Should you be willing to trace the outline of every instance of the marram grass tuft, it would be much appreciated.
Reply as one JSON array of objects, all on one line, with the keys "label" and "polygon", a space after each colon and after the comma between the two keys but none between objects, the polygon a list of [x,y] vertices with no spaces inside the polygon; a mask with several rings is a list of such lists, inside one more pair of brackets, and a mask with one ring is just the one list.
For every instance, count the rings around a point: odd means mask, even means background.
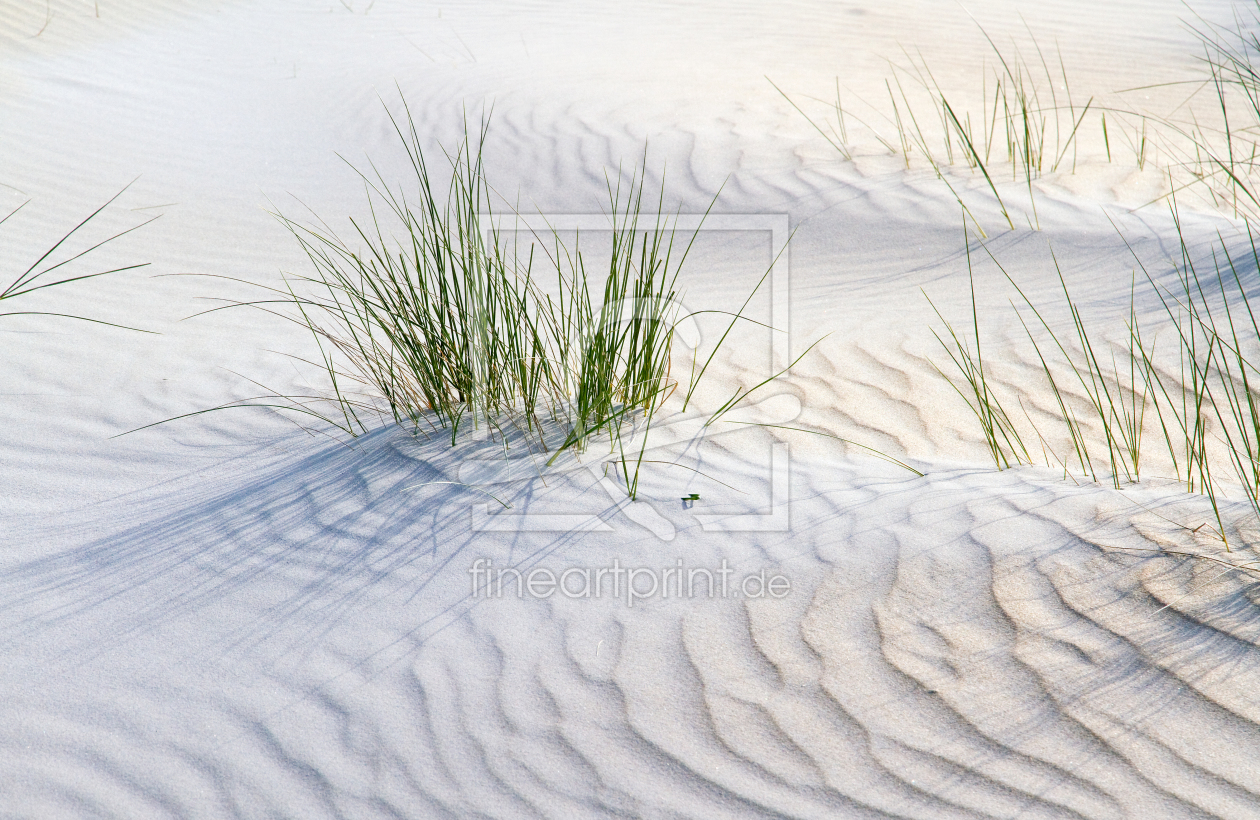
[{"label": "marram grass tuft", "polygon": [[334,387],[340,427],[352,435],[367,429],[362,417],[384,402],[394,420],[419,432],[445,431],[454,445],[463,429],[487,427],[500,434],[521,433],[545,453],[584,448],[595,435],[619,436],[623,424],[642,413],[650,417],[676,386],[669,369],[676,323],[682,316],[676,278],[696,234],[682,247],[675,247],[675,230],[658,215],[644,225],[644,167],[627,179],[620,174],[608,183],[612,245],[606,269],[591,270],[579,243],[567,247],[556,234],[532,238],[527,251],[499,230],[482,158],[487,127],[468,129],[458,150],[446,154],[451,179],[445,191],[438,191],[409,111],[405,120],[390,118],[408,154],[415,184],[410,196],[378,174],[362,174],[371,203],[370,220],[352,221],[352,240],[281,217],[311,260],[314,272],[289,279],[289,298],[318,342]]}]

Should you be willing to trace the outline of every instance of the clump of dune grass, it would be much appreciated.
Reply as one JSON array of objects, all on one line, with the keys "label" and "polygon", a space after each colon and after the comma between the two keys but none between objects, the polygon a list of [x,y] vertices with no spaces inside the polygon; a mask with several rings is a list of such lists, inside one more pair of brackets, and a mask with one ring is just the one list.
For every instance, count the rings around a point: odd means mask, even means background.
[{"label": "clump of dune grass", "polygon": [[969,241],[965,243],[972,308],[971,323],[974,341],[967,341],[965,331],[956,330],[929,299],[929,303],[944,325],[949,341],[945,340],[934,328],[932,332],[962,377],[965,388],[952,380],[937,366],[937,372],[947,379],[972,410],[980,424],[992,458],[999,469],[1030,463],[1032,459],[1020,433],[995,392],[986,373],[979,324],[979,314],[976,303],[974,274]]},{"label": "clump of dune grass", "polygon": [[[1148,429],[1161,440],[1167,456],[1157,467],[1184,484],[1186,491],[1206,495],[1216,515],[1219,533],[1228,546],[1221,495],[1228,487],[1242,494],[1255,514],[1260,516],[1260,356],[1260,324],[1245,277],[1260,269],[1260,243],[1248,224],[1247,248],[1240,254],[1218,236],[1209,270],[1194,261],[1175,208],[1173,212],[1181,250],[1167,277],[1157,277],[1134,252],[1133,258],[1143,277],[1134,279],[1123,342],[1101,342],[1092,334],[1060,271],[1059,278],[1072,329],[1067,335],[1054,330],[1042,306],[1035,305],[1006,270],[991,256],[1019,297],[1019,319],[1058,408],[1058,420],[1071,450],[1063,456],[1045,448],[1046,464],[1054,462],[1093,481],[1108,481],[1118,488],[1141,479],[1149,454],[1142,441]],[[979,348],[980,329],[972,285],[972,342],[942,317],[948,335],[938,337],[963,381],[954,383],[976,417],[998,469],[1034,462],[1023,440],[1034,435],[1045,444],[1047,438],[1026,412],[1019,426],[1005,407],[998,387],[983,366]],[[1158,327],[1171,342],[1158,348],[1155,335],[1141,327],[1135,304],[1139,282],[1162,309],[1163,318]]]},{"label": "clump of dune grass", "polygon": [[1207,108],[1188,120],[1174,121],[1170,118],[1161,123],[1189,142],[1190,147],[1180,153],[1180,166],[1190,172],[1192,184],[1206,190],[1217,206],[1252,219],[1260,215],[1260,187],[1257,183],[1260,157],[1260,68],[1256,63],[1260,40],[1254,29],[1260,18],[1254,11],[1250,25],[1238,15],[1232,28],[1213,24],[1201,17],[1188,26],[1204,48],[1201,61],[1206,73],[1195,81],[1197,88],[1191,97],[1208,96]]},{"label": "clump of dune grass", "polygon": [[639,224],[645,205],[643,172],[609,181],[611,253],[603,270],[591,270],[580,246],[566,247],[556,234],[535,238],[526,253],[499,230],[482,157],[486,130],[466,131],[462,145],[446,156],[450,180],[444,191],[437,187],[409,112],[404,122],[390,117],[409,158],[415,184],[410,193],[391,185],[379,174],[362,174],[372,204],[368,221],[351,220],[354,235],[347,242],[325,226],[315,228],[281,217],[309,258],[315,272],[289,279],[291,301],[320,345],[344,431],[366,431],[363,415],[383,399],[393,420],[425,434],[444,429],[454,445],[461,431],[470,427],[526,434],[542,451],[581,450],[596,435],[615,436],[636,413],[650,416],[676,385],[670,374],[670,354],[681,309],[676,277],[691,245],[675,247],[675,233],[660,216],[650,225]]},{"label": "clump of dune grass", "polygon": [[[551,463],[563,452],[582,452],[597,438],[619,453],[628,491],[634,497],[642,455],[624,452],[631,438],[645,444],[653,417],[677,390],[684,410],[720,348],[738,324],[769,272],[757,282],[704,362],[697,356],[683,385],[671,369],[677,325],[684,315],[677,276],[700,230],[681,236],[663,210],[664,191],[652,202],[645,193],[646,158],[636,171],[607,179],[611,252],[588,254],[580,238],[563,242],[559,231],[531,232],[523,245],[521,231],[501,231],[494,192],[486,179],[483,152],[489,120],[474,130],[466,123],[463,141],[437,170],[431,167],[410,112],[390,120],[405,149],[413,176],[405,187],[390,183],[373,165],[371,174],[358,171],[370,200],[367,220],[350,219],[351,233],[343,239],[322,219],[307,225],[278,214],[310,259],[312,272],[288,276],[283,289],[271,288],[277,298],[229,303],[223,307],[250,305],[281,313],[309,330],[318,345],[318,365],[331,381],[331,395],[295,396],[272,393],[187,415],[237,407],[267,406],[317,417],[353,437],[367,432],[381,415],[419,435],[446,434],[453,447],[467,430],[486,430],[506,447],[523,443]],[[707,420],[711,423],[782,372],[748,390],[739,390]]]},{"label": "clump of dune grass", "polygon": [[[1109,107],[1101,112],[1104,144],[1110,162],[1114,145],[1126,144],[1140,171],[1157,158],[1160,172],[1166,177],[1167,191],[1147,204],[1152,204],[1189,189],[1205,195],[1215,208],[1253,222],[1260,217],[1260,61],[1260,2],[1247,18],[1236,12],[1232,26],[1216,24],[1197,14],[1185,26],[1199,40],[1201,72],[1182,81],[1137,87],[1120,94],[1175,86],[1181,101],[1168,112],[1156,113]],[[1106,125],[1111,114],[1111,129]]]},{"label": "clump of dune grass", "polygon": [[[1035,68],[1017,50],[1008,56],[981,27],[996,63],[981,76],[980,111],[965,110],[944,91],[922,55],[905,51],[903,64],[890,62],[890,77],[885,83],[886,103],[863,101],[874,114],[862,119],[855,111],[852,92],[847,109],[838,78],[833,102],[814,98],[829,109],[826,117],[812,116],[776,85],[775,89],[847,160],[855,155],[850,137],[851,123],[858,123],[891,154],[900,155],[909,170],[914,156],[921,156],[944,182],[946,169],[964,168],[980,173],[1011,230],[1016,223],[997,186],[1004,171],[1027,187],[1034,223],[1037,215],[1031,182],[1045,174],[1076,166],[1081,129],[1092,109],[1106,133],[1105,111],[1095,106],[1093,97],[1080,104],[1073,94],[1061,53],[1050,59],[1034,38]],[[950,184],[956,199],[962,200]]]},{"label": "clump of dune grass", "polygon": [[[1185,24],[1199,42],[1201,70],[1180,80],[1116,90],[1105,100],[1075,96],[1061,54],[1043,49],[1033,36],[1031,50],[1003,49],[981,28],[992,56],[966,106],[954,89],[944,89],[920,52],[904,51],[901,61],[890,61],[882,95],[864,100],[836,80],[834,98],[806,97],[795,99],[777,85],[773,86],[846,161],[855,157],[863,140],[873,139],[889,154],[900,157],[908,171],[919,161],[934,171],[974,221],[975,216],[946,172],[978,172],[1008,228],[1017,227],[1009,192],[998,184],[1004,179],[1020,183],[1027,193],[1029,227],[1040,227],[1033,182],[1048,173],[1075,172],[1084,141],[1089,143],[1087,159],[1142,170],[1155,169],[1163,179],[1159,194],[1142,206],[1151,205],[1188,190],[1201,194],[1212,206],[1241,219],[1260,220],[1260,1],[1247,16],[1238,12],[1231,24],[1220,25],[1198,15]],[[1178,99],[1165,110],[1149,111],[1133,94],[1173,88]]]},{"label": "clump of dune grass", "polygon": [[1260,2],[1246,15],[1236,11],[1231,25],[1216,24],[1199,15],[1186,25],[1200,43],[1202,73],[1179,84],[1189,90],[1186,100],[1172,115],[1151,119],[1170,159],[1168,171],[1178,177],[1170,182],[1174,193],[1190,187],[1205,193],[1217,208],[1253,222],[1260,218],[1260,32]]},{"label": "clump of dune grass", "polygon": [[[25,305],[31,294],[91,279],[145,267],[148,263],[135,264],[84,273],[79,272],[93,252],[152,221],[155,217],[130,228],[109,235],[88,245],[85,249],[74,251],[66,249],[73,240],[125,192],[124,188],[61,236],[27,266],[14,273],[0,274],[0,318],[20,316],[42,316],[83,321],[131,330],[138,329],[80,315],[41,310],[19,309],[18,299]],[[0,218],[0,227],[25,207],[29,200]]]},{"label": "clump of dune grass", "polygon": [[[653,202],[646,195],[646,156],[636,171],[607,178],[611,250],[588,254],[580,236],[566,243],[558,230],[522,232],[501,230],[495,202],[504,202],[487,182],[483,153],[489,119],[473,130],[465,119],[463,140],[435,172],[426,157],[416,125],[404,103],[404,117],[388,116],[406,152],[412,176],[404,186],[392,184],[372,165],[370,174],[357,169],[369,199],[368,219],[350,219],[351,232],[344,238],[322,219],[307,224],[276,214],[307,255],[312,272],[288,275],[283,288],[268,288],[274,298],[227,302],[214,310],[252,305],[296,322],[312,334],[319,354],[314,363],[328,377],[331,392],[304,396],[269,392],[139,427],[134,432],[181,418],[233,408],[266,407],[314,417],[355,438],[388,419],[423,437],[442,433],[454,447],[471,430],[485,431],[507,448],[524,445],[550,465],[563,453],[580,453],[597,439],[610,448],[633,500],[654,416],[674,394],[685,412],[723,345],[748,318],[745,312],[773,270],[774,260],[737,310],[684,311],[678,276],[704,221],[687,237],[663,211],[664,189]],[[699,314],[720,314],[730,321],[706,356],[695,350],[686,375],[671,370],[678,323]],[[707,416],[704,427],[714,424],[757,391],[784,375],[819,343],[819,339],[778,372],[750,387],[741,387]],[[848,442],[918,474],[912,467],[856,442]]]}]

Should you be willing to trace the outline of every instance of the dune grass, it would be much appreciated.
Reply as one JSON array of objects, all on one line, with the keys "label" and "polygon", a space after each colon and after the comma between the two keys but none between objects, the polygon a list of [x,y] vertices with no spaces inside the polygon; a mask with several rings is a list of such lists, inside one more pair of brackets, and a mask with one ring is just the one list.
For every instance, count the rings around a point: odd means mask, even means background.
[{"label": "dune grass", "polygon": [[975,293],[975,282],[970,250],[970,241],[965,244],[972,308],[971,322],[974,342],[968,342],[964,332],[958,332],[929,299],[929,303],[942,322],[949,338],[948,342],[933,328],[933,334],[963,378],[966,389],[958,385],[937,366],[937,371],[947,379],[972,410],[981,426],[992,458],[998,470],[1033,462],[1020,433],[994,391],[985,370]]},{"label": "dune grass", "polygon": [[[347,238],[317,216],[308,223],[275,213],[306,254],[311,272],[287,275],[282,287],[269,287],[214,274],[198,274],[263,288],[271,297],[246,301],[215,299],[223,304],[197,314],[251,306],[300,324],[315,339],[315,357],[290,357],[322,370],[331,390],[304,395],[280,392],[250,380],[265,393],[139,426],[128,434],[173,421],[229,409],[264,407],[314,418],[354,439],[387,420],[422,436],[441,434],[454,446],[470,431],[486,431],[507,449],[523,445],[550,465],[565,452],[584,452],[597,438],[614,456],[633,500],[653,420],[671,396],[678,395],[677,412],[686,412],[722,348],[744,322],[782,333],[745,315],[778,260],[773,260],[736,310],[684,310],[678,277],[709,212],[688,236],[665,211],[663,186],[653,202],[646,194],[646,155],[636,171],[606,177],[611,249],[588,253],[580,235],[567,243],[556,228],[540,232],[501,231],[496,202],[508,203],[487,182],[484,151],[490,119],[473,130],[465,117],[463,140],[452,152],[442,148],[446,166],[432,168],[405,100],[402,117],[388,116],[408,159],[412,177],[395,185],[369,161],[370,174],[355,167],[368,195],[367,219],[351,219]],[[724,329],[707,351],[694,350],[686,374],[672,372],[678,323],[703,314],[724,316]],[[704,408],[706,428],[788,372],[824,339],[817,339],[779,371],[751,386],[737,387],[717,408]],[[820,435],[852,445],[921,476],[920,471],[871,447],[823,432],[796,427],[736,422]]]},{"label": "dune grass", "polygon": [[[617,456],[629,496],[634,498],[652,419],[675,392],[684,411],[716,356],[738,325],[751,321],[745,311],[770,274],[768,269],[734,313],[715,309],[685,313],[677,278],[700,230],[681,235],[663,210],[664,191],[651,201],[646,194],[646,156],[636,171],[607,178],[611,250],[588,253],[580,235],[566,243],[557,229],[528,235],[501,231],[483,160],[489,119],[473,130],[466,121],[463,141],[435,174],[422,149],[422,140],[404,103],[404,117],[389,116],[414,173],[407,188],[391,184],[373,165],[370,174],[358,170],[370,201],[367,220],[350,219],[351,235],[344,240],[322,219],[308,225],[276,214],[306,253],[313,271],[287,277],[283,288],[266,288],[275,297],[245,302],[228,300],[215,310],[251,305],[285,317],[308,329],[317,344],[318,360],[300,359],[321,368],[331,384],[331,394],[298,396],[272,392],[155,423],[232,408],[268,407],[318,418],[352,437],[366,433],[383,416],[419,435],[444,434],[453,447],[468,430],[487,431],[507,449],[522,444],[551,464],[564,452],[582,452],[597,438]],[[730,321],[706,358],[697,350],[685,380],[672,373],[677,323],[703,313],[722,314]],[[739,390],[707,419],[706,427],[799,361],[800,355],[788,367],[752,388]],[[435,181],[450,172],[444,189]]]},{"label": "dune grass", "polygon": [[347,242],[328,229],[311,227],[280,217],[309,257],[315,272],[290,279],[290,299],[319,345],[334,391],[343,429],[354,434],[367,429],[362,415],[383,398],[394,421],[424,434],[443,429],[454,445],[463,429],[487,427],[499,434],[523,433],[544,452],[580,450],[601,433],[616,439],[626,421],[653,413],[677,385],[670,372],[670,356],[682,307],[676,279],[696,234],[682,245],[664,218],[640,225],[645,203],[643,170],[608,181],[612,251],[603,270],[590,270],[579,240],[570,248],[556,234],[533,238],[527,253],[500,233],[482,157],[486,130],[466,131],[463,143],[447,157],[451,179],[445,191],[437,189],[410,113],[402,120],[390,118],[408,154],[416,185],[411,198],[378,174],[361,174],[370,196],[372,214],[367,222],[351,220],[354,238]]},{"label": "dune grass", "polygon": [[[444,434],[454,447],[469,430],[485,430],[507,450],[522,445],[551,465],[564,453],[580,453],[598,439],[611,453],[633,501],[654,417],[677,394],[676,411],[686,412],[721,349],[744,323],[783,333],[745,315],[778,260],[773,260],[736,310],[684,310],[678,276],[717,197],[688,236],[664,210],[664,187],[653,202],[646,195],[646,156],[635,172],[606,177],[612,249],[588,254],[580,236],[566,243],[557,229],[532,230],[522,247],[522,230],[501,231],[495,201],[507,203],[487,182],[484,157],[489,118],[473,130],[465,117],[463,140],[453,152],[442,149],[446,163],[433,174],[413,118],[403,101],[403,117],[388,114],[413,171],[407,185],[393,185],[369,162],[370,174],[355,168],[368,193],[368,219],[350,219],[351,235],[344,239],[322,218],[306,224],[275,213],[305,252],[313,271],[288,275],[280,288],[213,274],[197,274],[259,287],[271,296],[253,300],[215,299],[223,304],[194,315],[249,306],[297,323],[314,337],[316,358],[290,357],[316,367],[326,376],[331,390],[302,395],[278,392],[250,379],[265,393],[143,425],[122,436],[178,420],[229,409],[268,408],[318,419],[331,429],[354,438],[388,421],[421,436]],[[724,316],[725,328],[706,352],[694,350],[685,379],[671,370],[678,323],[703,314]],[[779,371],[749,387],[738,387],[717,409],[706,408],[705,429],[786,373],[821,342],[819,338]],[[854,445],[919,475],[914,468],[865,445],[806,428],[735,422],[820,435]],[[434,181],[450,172],[444,189]]]},{"label": "dune grass", "polygon": [[[61,236],[27,266],[14,273],[7,273],[0,277],[0,318],[23,316],[43,316],[82,321],[141,332],[151,332],[80,315],[38,310],[22,309],[16,302],[34,293],[108,275],[116,274],[145,267],[150,263],[140,263],[79,274],[76,264],[84,261],[95,251],[156,219],[152,217],[138,225],[112,234],[76,252],[66,250],[66,246],[127,190],[128,185]],[[28,204],[29,200],[0,218],[0,228]]]},{"label": "dune grass", "polygon": [[[1179,256],[1161,276],[1148,269],[1137,253],[1123,340],[1099,343],[1058,271],[1070,331],[1056,333],[1042,306],[1036,305],[992,254],[988,254],[1017,295],[1012,304],[1054,400],[1066,453],[1055,455],[1025,407],[993,380],[981,354],[980,329],[972,279],[971,339],[938,313],[946,332],[937,336],[961,379],[954,383],[976,417],[998,469],[1034,462],[1024,441],[1040,440],[1046,460],[1094,481],[1107,481],[1118,487],[1140,480],[1152,454],[1142,446],[1146,434],[1160,439],[1158,469],[1209,499],[1227,548],[1220,494],[1226,488],[1245,497],[1254,513],[1260,515],[1260,329],[1247,283],[1260,267],[1260,253],[1252,225],[1260,215],[1260,48],[1260,12],[1249,21],[1237,17],[1233,26],[1216,26],[1201,18],[1189,26],[1203,47],[1204,75],[1191,81],[1193,100],[1206,91],[1209,105],[1190,111],[1184,121],[1097,106],[1108,162],[1114,147],[1126,142],[1139,169],[1147,167],[1158,143],[1179,241]],[[1034,175],[1063,166],[1091,103],[1077,109],[1068,95],[1066,140],[1057,132],[1057,147],[1048,151],[1046,111],[1020,62],[1009,62],[997,53],[1002,68],[995,78],[995,103],[982,117],[984,139],[976,139],[967,118],[959,118],[925,67],[915,75],[920,86],[934,90],[934,101],[967,163],[984,172],[995,197],[1002,201],[986,169],[996,133],[1005,132],[996,144],[1030,187]],[[1240,257],[1219,235],[1207,270],[1190,252],[1177,209],[1177,192],[1193,187],[1205,192],[1217,207],[1241,219],[1250,239]],[[916,117],[895,118],[911,127],[907,142],[939,169],[955,161],[948,143],[933,147]],[[1161,307],[1155,330],[1142,328],[1136,307],[1139,289]],[[1037,49],[1052,95],[1055,80]],[[900,92],[900,109],[910,109],[910,95]],[[1050,110],[1063,108],[1052,96]]]},{"label": "dune grass", "polygon": [[1076,170],[1080,133],[1092,109],[1099,117],[1100,128],[1106,133],[1105,111],[1096,106],[1092,97],[1081,105],[1073,95],[1062,57],[1057,51],[1052,61],[1033,37],[1036,69],[1017,50],[1009,55],[981,28],[995,62],[981,77],[980,110],[973,115],[948,96],[921,54],[903,51],[904,63],[890,62],[890,77],[885,83],[887,107],[866,103],[883,126],[845,107],[838,78],[834,101],[813,100],[828,105],[828,118],[814,118],[777,85],[771,84],[847,161],[854,158],[855,145],[850,140],[850,120],[865,128],[889,153],[901,156],[908,171],[915,155],[920,155],[963,203],[945,174],[947,169],[964,168],[980,173],[1009,228],[1015,229],[1015,220],[999,190],[1000,170],[1009,171],[1012,181],[1022,181],[1027,189],[1034,226],[1037,219],[1032,184],[1035,179],[1062,168]]},{"label": "dune grass", "polygon": [[[1260,218],[1260,32],[1260,3],[1255,4],[1247,16],[1236,11],[1232,25],[1218,25],[1198,14],[1186,25],[1199,41],[1202,51],[1199,61],[1203,69],[1199,75],[1177,84],[1188,89],[1187,103],[1179,108],[1191,112],[1176,119],[1171,116],[1151,120],[1153,131],[1152,139],[1158,138],[1171,158],[1169,170],[1180,177],[1170,183],[1174,193],[1190,188],[1205,191],[1213,205],[1235,216],[1254,222]],[[1187,104],[1198,103],[1193,109]]]},{"label": "dune grass", "polygon": [[[1260,221],[1260,5],[1257,1],[1247,14],[1237,12],[1231,24],[1217,24],[1192,12],[1184,25],[1199,40],[1199,70],[1181,79],[1113,91],[1102,99],[1074,95],[1062,54],[1042,48],[1030,31],[1031,49],[1003,48],[981,27],[991,57],[977,84],[963,93],[944,89],[920,52],[904,50],[901,61],[889,61],[889,75],[878,99],[863,99],[836,80],[834,98],[808,97],[797,99],[770,83],[844,160],[852,160],[874,143],[912,169],[918,157],[945,183],[985,239],[986,234],[947,171],[979,173],[1008,228],[1015,229],[1017,218],[1004,179],[1020,183],[1027,193],[1029,228],[1040,228],[1033,182],[1048,173],[1074,173],[1080,159],[1159,173],[1159,193],[1139,207],[1148,207],[1189,190],[1234,218]],[[1170,91],[1165,108],[1150,110],[1145,96],[1155,89]]]},{"label": "dune grass", "polygon": [[1213,24],[1201,17],[1188,25],[1203,47],[1201,61],[1206,75],[1195,79],[1193,97],[1206,93],[1209,101],[1205,111],[1185,121],[1166,120],[1161,124],[1189,144],[1179,154],[1179,166],[1190,173],[1190,181],[1182,184],[1183,188],[1192,184],[1206,190],[1217,206],[1253,220],[1260,216],[1260,89],[1260,67],[1256,63],[1260,40],[1255,31],[1260,15],[1253,11],[1250,24],[1240,16],[1236,16],[1233,28]]},{"label": "dune grass", "polygon": [[[1255,514],[1260,515],[1260,326],[1246,281],[1260,266],[1260,242],[1248,227],[1249,241],[1241,255],[1218,236],[1209,270],[1195,263],[1178,217],[1179,254],[1167,276],[1158,276],[1133,252],[1140,278],[1135,275],[1122,342],[1099,342],[1089,329],[1060,272],[1059,277],[1071,332],[1056,332],[1043,307],[1035,305],[1006,270],[989,254],[1020,299],[1012,302],[1056,405],[1069,453],[1057,456],[1047,447],[1046,463],[1119,488],[1141,479],[1150,455],[1142,443],[1146,434],[1156,435],[1164,444],[1157,468],[1183,483],[1188,492],[1205,494],[1214,509],[1221,538],[1228,544],[1220,496],[1227,489],[1244,497]],[[1033,435],[1044,443],[1047,438],[1026,412],[1016,425],[1011,391],[993,381],[980,356],[980,325],[972,284],[972,341],[942,317],[947,334],[937,336],[962,380],[952,382],[974,413],[998,469],[1034,463],[1023,441]],[[1158,304],[1163,315],[1155,328],[1172,341],[1159,348],[1155,334],[1141,327],[1136,306],[1138,284]]]},{"label": "dune grass", "polygon": [[[946,92],[921,53],[904,50],[901,61],[891,61],[882,99],[865,100],[842,88],[837,77],[834,99],[808,98],[811,111],[776,85],[776,89],[846,161],[860,154],[863,139],[873,139],[886,152],[900,157],[908,171],[919,157],[946,185],[974,222],[975,217],[946,172],[979,173],[1009,229],[1017,227],[1009,190],[1000,185],[1005,178],[1026,188],[1029,228],[1040,228],[1033,182],[1049,173],[1074,173],[1081,159],[1158,172],[1163,179],[1160,192],[1145,207],[1187,190],[1197,190],[1216,207],[1239,218],[1260,219],[1260,35],[1260,2],[1248,20],[1238,16],[1232,26],[1216,25],[1199,16],[1186,24],[1200,42],[1202,72],[1179,81],[1116,90],[1103,99],[1075,96],[1061,53],[1044,49],[1030,31],[1031,49],[1004,49],[982,28],[992,58],[970,93]],[[1140,97],[1125,96],[1174,86],[1180,103],[1158,112],[1143,109]]]}]

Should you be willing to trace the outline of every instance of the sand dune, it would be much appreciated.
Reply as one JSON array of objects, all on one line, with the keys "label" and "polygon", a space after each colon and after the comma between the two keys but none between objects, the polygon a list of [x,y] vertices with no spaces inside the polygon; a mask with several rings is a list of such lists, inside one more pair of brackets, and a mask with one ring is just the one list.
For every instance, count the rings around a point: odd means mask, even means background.
[{"label": "sand dune", "polygon": [[[1114,491],[1068,488],[1052,474],[946,470],[918,480],[865,464],[793,462],[793,530],[717,542],[677,510],[661,510],[680,529],[668,543],[614,514],[610,533],[471,533],[467,499],[396,492],[434,466],[408,461],[381,442],[375,454],[335,451],[282,462],[251,478],[222,478],[199,504],[152,503],[151,518],[6,573],[6,792],[23,813],[253,814],[268,804],[281,813],[382,814],[801,816],[1247,816],[1256,798],[1250,773],[1257,741],[1253,597],[1240,578],[1118,550],[1185,538]],[[535,568],[666,565],[677,554],[690,566],[771,569],[792,579],[792,595],[773,599],[540,600],[468,596],[471,558]],[[1205,505],[1187,497],[1162,514],[1194,523]],[[558,484],[526,507],[530,512],[567,489]]]},{"label": "sand dune", "polygon": [[[0,228],[0,259],[34,259],[81,218],[139,177],[81,239],[87,243],[158,218],[99,251],[100,264],[151,266],[39,294],[31,305],[157,331],[158,336],[44,317],[0,317],[0,653],[0,815],[18,817],[551,817],[1250,818],[1260,813],[1260,633],[1252,576],[1185,553],[1254,562],[1258,525],[1236,493],[1219,497],[1233,552],[1222,553],[1211,504],[1156,467],[1122,491],[1044,466],[995,471],[976,419],[936,367],[946,364],[931,300],[952,321],[971,320],[960,203],[926,165],[909,168],[870,137],[844,162],[765,80],[807,99],[835,88],[875,102],[893,61],[920,54],[945,85],[968,90],[986,41],[1056,44],[1080,100],[1182,79],[1196,69],[1196,41],[1176,3],[926,4],[677,4],[101,2],[0,8],[0,214],[32,201]],[[406,165],[388,117],[404,100],[434,151],[493,108],[486,158],[495,188],[524,211],[596,215],[606,206],[608,173],[644,165],[673,210],[741,214],[762,227],[704,232],[685,276],[687,306],[734,310],[775,255],[779,224],[796,230],[777,279],[749,308],[763,322],[787,320],[788,337],[750,329],[719,357],[699,401],[710,409],[828,333],[830,337],[729,420],[806,427],[890,453],[906,468],[830,438],[737,423],[702,430],[703,414],[671,416],[657,430],[632,503],[603,449],[541,469],[486,437],[420,439],[391,424],[342,443],[262,409],[206,413],[116,437],[143,425],[255,395],[326,388],[292,356],[312,355],[302,328],[243,308],[186,318],[305,269],[301,250],[272,215],[362,218],[367,204],[351,164],[402,180]],[[1000,184],[1017,228],[1011,231],[980,175],[950,176],[995,256],[1039,304],[1060,298],[1056,259],[1075,298],[1114,342],[1130,309],[1135,253],[1167,284],[1181,245],[1165,205],[1139,208],[1163,190],[1160,173],[1086,155],[1075,172]],[[973,260],[993,379],[1038,420],[1056,413],[999,271],[985,257]],[[1180,226],[1195,261],[1246,240],[1244,224],[1187,193]],[[1151,110],[1176,103],[1176,86],[1143,91]],[[1148,293],[1132,309],[1154,323],[1162,308]],[[1231,5],[1195,6],[1209,20],[1229,20]]]}]

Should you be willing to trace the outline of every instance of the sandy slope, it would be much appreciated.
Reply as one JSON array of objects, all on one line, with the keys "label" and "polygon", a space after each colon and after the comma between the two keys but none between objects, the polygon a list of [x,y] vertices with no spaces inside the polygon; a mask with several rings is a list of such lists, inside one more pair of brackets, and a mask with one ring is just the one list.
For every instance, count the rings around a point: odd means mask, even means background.
[{"label": "sandy slope", "polygon": [[[899,48],[920,48],[944,82],[967,79],[985,42],[964,10],[948,4],[468,4],[260,2],[136,4],[102,0],[0,8],[0,202],[32,204],[0,229],[4,259],[28,259],[138,175],[94,236],[162,217],[106,249],[102,261],[152,261],[151,267],[47,296],[40,305],[145,327],[159,336],[37,318],[0,319],[0,567],[0,815],[20,817],[1255,817],[1260,810],[1260,715],[1255,591],[1244,576],[1139,550],[1209,551],[1207,502],[1157,478],[1119,493],[1039,467],[993,472],[973,418],[930,363],[943,362],[922,288],[954,319],[969,311],[959,207],[933,175],[872,151],[843,164],[766,83],[824,96],[838,73],[857,95],[876,95]],[[434,144],[459,134],[461,106],[495,105],[489,156],[498,189],[554,213],[599,213],[606,169],[637,161],[647,138],[674,203],[698,212],[725,182],[717,212],[787,219],[796,232],[779,292],[790,307],[791,350],[833,334],[742,419],[808,425],[898,454],[924,478],[819,437],[729,425],[696,446],[697,418],[671,419],[653,451],[722,481],[652,464],[632,505],[595,459],[542,481],[497,484],[493,442],[418,442],[388,427],[344,447],[259,410],[205,415],[116,439],[117,432],[256,393],[246,376],[282,392],[302,389],[307,377],[280,353],[309,354],[295,328],[247,309],[181,319],[249,289],[204,273],[268,284],[303,266],[298,249],[266,209],[338,219],[363,213],[362,189],[336,154],[402,171],[381,99],[397,112],[398,88]],[[1083,163],[1077,176],[1048,180],[1036,193],[1040,231],[1007,231],[976,177],[955,180],[992,237],[989,247],[1036,299],[1053,298],[1052,247],[1076,295],[1101,322],[1127,311],[1132,258],[1103,209],[1154,267],[1174,249],[1172,222],[1160,207],[1131,212],[1157,184],[1146,174]],[[1183,77],[1195,64],[1179,4],[991,3],[967,7],[992,35],[1057,40],[1081,96]],[[524,570],[679,567],[788,579],[785,597],[520,598],[473,595],[469,571],[479,559]],[[734,307],[773,255],[767,231],[707,233],[688,274],[688,305]],[[771,367],[770,340],[745,333],[703,399],[713,404]],[[992,370],[1039,414],[1051,410],[1026,353],[997,344]],[[993,266],[978,266],[979,301],[997,341],[1017,337]],[[1238,225],[1215,215],[1185,214],[1191,246],[1206,257],[1217,231],[1236,242]],[[1252,559],[1243,505],[1229,504],[1241,561]],[[513,501],[511,511],[448,483],[474,481]],[[1022,222],[1033,217],[1015,185],[1007,194]],[[784,316],[784,306],[759,299],[758,317]]]}]

